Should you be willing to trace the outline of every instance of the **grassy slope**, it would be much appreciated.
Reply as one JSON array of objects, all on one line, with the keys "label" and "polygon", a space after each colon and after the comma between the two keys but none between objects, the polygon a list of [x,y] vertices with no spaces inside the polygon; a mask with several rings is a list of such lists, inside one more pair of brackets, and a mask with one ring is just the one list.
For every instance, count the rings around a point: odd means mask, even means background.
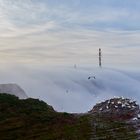
[{"label": "grassy slope", "polygon": [[105,139],[108,140],[117,140],[119,139],[124,140],[122,139],[131,140],[136,139],[136,136],[134,128],[132,126],[128,125],[124,122],[118,122],[112,121],[105,117],[106,116],[102,116],[99,114],[91,114],[77,115],[65,113],[59,113],[54,111],[50,106],[43,102],[36,99],[19,100],[17,97],[11,95],[5,94],[0,94],[0,139],[14,140],[19,139],[19,140],[26,139],[49,140],[87,140],[91,138],[97,140]]}]

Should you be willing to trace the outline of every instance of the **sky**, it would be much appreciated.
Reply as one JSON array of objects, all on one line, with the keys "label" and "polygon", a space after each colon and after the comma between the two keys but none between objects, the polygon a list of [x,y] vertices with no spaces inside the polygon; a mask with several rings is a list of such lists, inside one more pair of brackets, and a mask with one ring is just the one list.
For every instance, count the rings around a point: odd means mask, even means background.
[{"label": "sky", "polygon": [[[77,112],[84,112],[92,108],[93,105],[100,100],[117,96],[130,97],[139,100],[140,68],[140,16],[140,0],[0,0],[0,79],[0,83],[16,83],[24,89],[28,96],[41,99],[54,106],[56,110],[60,111]],[[98,49],[102,48],[102,70],[98,68]],[[96,75],[97,81],[88,81],[88,76]]]},{"label": "sky", "polygon": [[120,55],[120,57],[126,52],[130,57],[119,58],[125,60],[124,63],[133,62],[138,64],[136,52],[138,52],[140,44],[139,38],[140,36],[140,15],[139,17],[140,9],[140,2],[137,0],[88,0],[17,0],[0,0],[0,54],[1,58],[5,58],[0,60],[1,63],[9,63],[7,62],[16,63],[38,63],[42,61],[47,64],[66,63],[66,62],[72,64],[75,62],[84,64],[88,62],[92,62],[97,63],[96,57],[97,57],[99,47],[103,48],[105,59],[106,64],[111,63],[121,63],[121,61],[118,62],[118,57],[114,57],[113,62],[111,62],[110,57]]},{"label": "sky", "polygon": [[[55,30],[59,28],[65,29],[66,28],[74,29],[75,28],[97,30],[127,30],[125,31],[135,30],[133,31],[139,30],[140,26],[139,24],[140,20],[139,14],[140,10],[139,11],[140,2],[136,0],[123,0],[125,1],[117,0],[86,0],[88,1],[82,0],[43,0],[37,1],[39,0],[15,0],[17,1],[11,0],[1,0],[0,4],[1,14],[1,18],[3,22],[0,27],[8,31],[24,28],[28,29],[28,34],[29,33],[33,32],[29,30],[29,28],[38,27],[40,30],[49,29]],[[40,25],[43,28],[39,28]]]}]

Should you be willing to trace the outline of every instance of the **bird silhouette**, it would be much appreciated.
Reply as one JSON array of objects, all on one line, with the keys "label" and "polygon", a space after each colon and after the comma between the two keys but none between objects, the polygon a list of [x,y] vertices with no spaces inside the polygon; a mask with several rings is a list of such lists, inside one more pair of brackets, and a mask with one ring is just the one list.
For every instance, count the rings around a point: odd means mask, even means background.
[{"label": "bird silhouette", "polygon": [[95,79],[97,78],[95,76],[91,76],[87,78],[90,79],[92,78]]}]

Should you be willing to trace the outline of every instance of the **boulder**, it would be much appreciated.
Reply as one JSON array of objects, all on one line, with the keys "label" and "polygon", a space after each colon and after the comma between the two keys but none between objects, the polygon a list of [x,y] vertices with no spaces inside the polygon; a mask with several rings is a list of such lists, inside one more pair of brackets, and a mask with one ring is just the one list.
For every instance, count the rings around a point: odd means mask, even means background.
[{"label": "boulder", "polygon": [[108,117],[116,119],[127,119],[125,120],[133,118],[139,118],[140,114],[139,105],[134,101],[129,100],[131,99],[117,98],[112,98],[114,99],[107,100],[104,102],[102,102],[98,104],[96,104],[90,112],[91,113],[97,113],[102,114],[106,117]]}]

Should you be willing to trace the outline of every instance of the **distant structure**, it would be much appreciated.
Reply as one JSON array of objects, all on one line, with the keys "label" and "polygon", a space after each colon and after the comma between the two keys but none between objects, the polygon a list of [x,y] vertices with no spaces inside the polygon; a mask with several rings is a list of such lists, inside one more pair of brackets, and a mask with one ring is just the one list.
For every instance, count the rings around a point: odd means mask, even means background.
[{"label": "distant structure", "polygon": [[77,67],[77,65],[75,63],[74,66],[75,70]]},{"label": "distant structure", "polygon": [[101,49],[101,48],[99,48],[99,67],[102,67],[101,56],[102,58]]}]

